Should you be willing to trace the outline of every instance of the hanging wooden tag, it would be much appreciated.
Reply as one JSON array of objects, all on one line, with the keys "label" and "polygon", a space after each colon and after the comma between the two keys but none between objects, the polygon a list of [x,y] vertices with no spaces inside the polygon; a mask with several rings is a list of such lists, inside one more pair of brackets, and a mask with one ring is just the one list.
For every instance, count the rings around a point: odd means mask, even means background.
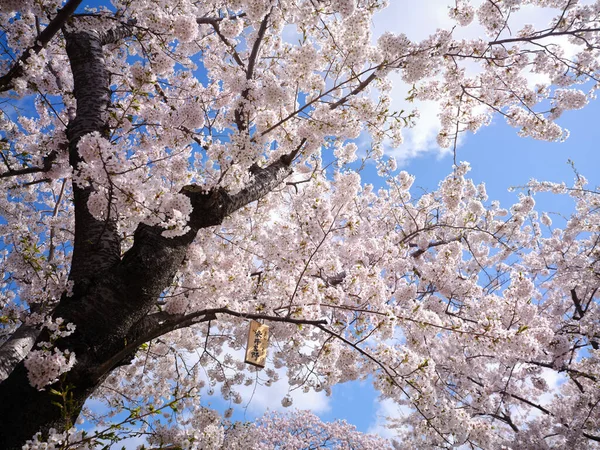
[{"label": "hanging wooden tag", "polygon": [[267,355],[267,351],[269,327],[253,320],[250,323],[245,361],[247,363],[257,367],[264,368]]}]

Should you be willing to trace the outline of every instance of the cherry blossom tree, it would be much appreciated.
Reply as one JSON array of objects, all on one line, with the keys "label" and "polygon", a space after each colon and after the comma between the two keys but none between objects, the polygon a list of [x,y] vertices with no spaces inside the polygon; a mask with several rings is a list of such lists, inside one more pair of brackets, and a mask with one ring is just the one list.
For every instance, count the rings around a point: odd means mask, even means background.
[{"label": "cherry blossom tree", "polygon": [[[600,61],[600,2],[581,4],[574,0],[457,1],[448,8],[459,28],[438,31],[419,43],[392,32],[372,40],[371,18],[386,5],[379,0],[210,0],[206,1],[114,0],[104,8],[86,9],[81,1],[0,0],[2,109],[0,199],[2,246],[0,380],[0,448],[89,448],[136,434],[159,448],[233,448],[245,439],[259,446],[293,448],[333,439],[342,447],[381,448],[376,438],[355,434],[343,424],[320,424],[311,416],[266,417],[254,425],[231,424],[198,403],[202,388],[218,389],[225,402],[241,403],[240,386],[275,382],[285,370],[291,389],[329,391],[334,384],[371,377],[382,397],[394,400],[407,414],[393,423],[404,448],[597,448],[600,441],[599,326],[598,194],[579,173],[572,186],[533,181],[509,211],[488,200],[484,187],[467,179],[468,163],[459,163],[436,191],[415,197],[410,190],[415,178],[397,169],[383,148],[402,143],[402,130],[418,120],[418,112],[390,111],[390,73],[400,72],[410,99],[434,99],[441,104],[439,145],[456,149],[459,134],[485,126],[494,114],[502,116],[524,136],[554,141],[567,137],[556,121],[565,110],[583,108],[596,91]],[[245,345],[249,318],[270,324],[270,353],[264,371],[246,366],[239,355]],[[562,229],[535,211],[533,194],[542,190],[573,196],[576,211]],[[551,23],[511,30],[510,16],[524,6],[555,9]],[[483,36],[468,40],[453,37],[457,29],[479,23]],[[367,167],[377,166],[380,187],[363,182],[360,175]],[[106,415],[83,406],[91,396],[109,407]],[[83,417],[99,430],[93,437],[75,426]]]}]

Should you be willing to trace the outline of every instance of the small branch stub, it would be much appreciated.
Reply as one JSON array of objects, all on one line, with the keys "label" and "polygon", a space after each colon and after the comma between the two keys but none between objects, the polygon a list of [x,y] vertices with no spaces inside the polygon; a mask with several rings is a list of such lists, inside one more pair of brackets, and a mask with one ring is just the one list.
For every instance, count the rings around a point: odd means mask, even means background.
[{"label": "small branch stub", "polygon": [[269,327],[254,320],[250,322],[245,362],[260,368],[264,368],[267,355],[267,350],[269,334]]}]

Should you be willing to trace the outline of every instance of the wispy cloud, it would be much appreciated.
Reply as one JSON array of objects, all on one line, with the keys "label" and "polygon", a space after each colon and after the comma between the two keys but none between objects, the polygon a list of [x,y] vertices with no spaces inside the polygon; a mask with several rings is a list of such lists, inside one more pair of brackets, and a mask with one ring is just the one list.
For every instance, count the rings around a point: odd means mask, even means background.
[{"label": "wispy cloud", "polygon": [[[410,40],[419,41],[426,38],[438,29],[451,27],[454,23],[448,16],[448,7],[455,2],[448,0],[430,0],[421,2],[411,2],[391,1],[389,7],[374,16],[374,29],[373,37],[374,41],[385,32],[404,33]],[[408,91],[413,87],[402,81],[400,74],[393,74],[389,76],[393,85],[391,109],[398,111],[402,110],[410,112],[414,109],[419,110],[420,116],[415,127],[403,131],[404,143],[398,148],[387,147],[386,152],[395,157],[400,165],[404,164],[407,160],[431,151],[444,152],[436,142],[436,136],[441,127],[438,115],[440,108],[437,102],[407,101]]]},{"label": "wispy cloud", "polygon": [[[257,373],[257,381],[247,386],[243,385],[235,386],[234,390],[242,396],[242,402],[238,405],[230,405],[236,410],[243,412],[248,420],[261,416],[268,410],[273,411],[284,411],[288,409],[282,405],[282,399],[289,394],[293,400],[292,408],[312,411],[317,414],[323,413],[330,410],[330,399],[324,391],[316,392],[312,390],[305,392],[300,388],[295,390],[290,390],[290,382],[285,368],[275,369],[279,379],[268,386],[258,379],[265,380],[265,375],[260,372]],[[243,360],[245,350],[234,350],[225,345],[221,356],[229,354],[236,360]],[[219,409],[218,405],[212,404],[211,397],[208,393],[208,384],[201,392],[203,403],[211,403],[211,407]],[[191,352],[186,360],[189,365],[198,362],[198,355]],[[221,383],[214,387],[215,396],[219,397]],[[232,375],[231,371],[226,370],[227,375]],[[273,367],[268,361],[267,368]]]},{"label": "wispy cloud", "polygon": [[[374,28],[373,38],[374,42],[382,34],[388,31],[406,34],[408,38],[414,41],[424,40],[438,29],[450,29],[457,24],[448,16],[449,8],[455,5],[454,0],[430,0],[410,3],[391,0],[388,8],[375,15],[373,22]],[[439,147],[436,138],[441,126],[438,116],[441,107],[439,103],[432,101],[425,102],[421,101],[410,102],[406,100],[408,93],[412,86],[403,82],[399,74],[393,74],[390,78],[393,84],[391,109],[409,111],[416,109],[421,113],[414,128],[404,130],[404,143],[397,148],[387,147],[386,152],[396,158],[400,165],[411,159],[426,153],[438,153],[441,157],[450,150]],[[528,23],[543,29],[557,14],[558,10],[554,8],[542,8],[538,6],[526,5],[511,15],[510,29],[505,31],[506,37],[514,35]],[[486,36],[483,28],[475,21],[468,26],[455,28],[452,35],[457,39],[470,39]],[[537,84],[548,83],[548,77],[533,73],[524,73],[531,87]],[[578,48],[565,39],[553,39],[553,41],[562,45],[565,51],[565,56],[572,57]],[[478,64],[470,61],[463,61],[467,73],[474,74],[479,70]],[[481,4],[483,0],[475,0],[470,3],[476,8]],[[458,144],[464,143],[464,135]],[[591,0],[585,0],[581,3],[590,3]]]},{"label": "wispy cloud", "polygon": [[367,432],[372,434],[376,434],[384,438],[389,439],[395,438],[400,430],[388,428],[388,420],[391,419],[400,418],[404,417],[410,413],[410,409],[408,407],[399,405],[389,398],[384,400],[376,400],[378,406],[377,407],[372,423]]}]

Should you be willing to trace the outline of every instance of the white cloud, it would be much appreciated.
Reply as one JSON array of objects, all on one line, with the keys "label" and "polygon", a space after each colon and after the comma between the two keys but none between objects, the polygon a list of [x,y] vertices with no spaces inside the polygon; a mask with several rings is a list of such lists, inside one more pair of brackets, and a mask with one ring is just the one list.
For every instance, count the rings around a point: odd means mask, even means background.
[{"label": "white cloud", "polygon": [[124,448],[127,450],[137,450],[140,446],[145,445],[147,448],[148,444],[146,438],[141,436],[133,437],[129,438],[119,441],[116,448]]},{"label": "white cloud", "polygon": [[[277,371],[280,376],[279,380],[268,387],[267,386],[258,384],[249,386],[244,386],[238,389],[244,400],[243,405],[248,404],[248,410],[254,415],[261,416],[266,410],[275,411],[284,411],[290,409],[282,407],[281,400],[288,394],[289,388],[289,381],[284,369]],[[323,391],[319,392],[310,391],[305,394],[300,388],[289,392],[293,400],[292,407],[297,409],[306,410],[310,410],[317,414],[325,412],[330,410],[330,400]]]},{"label": "white cloud", "polygon": [[298,43],[302,41],[302,34],[298,30],[295,24],[288,24],[283,27],[282,36],[283,41],[290,44],[298,45]]},{"label": "white cloud", "polygon": [[[545,380],[548,386],[548,390],[537,399],[536,403],[544,407],[549,407],[557,398],[560,394],[561,387],[568,379],[565,375],[551,369],[543,368],[540,377]],[[516,416],[520,417],[524,424],[532,421],[543,415],[539,409],[533,408],[529,408],[526,413],[525,408],[516,405],[511,408],[511,410]]]},{"label": "white cloud", "polygon": [[544,368],[542,370],[541,377],[545,380],[548,385],[548,392],[544,394],[540,397],[539,402],[542,406],[546,406],[550,404],[555,398],[559,392],[560,388],[568,379],[565,375],[554,370]]},{"label": "white cloud", "polygon": [[409,3],[397,0],[392,0],[387,8],[374,17],[374,38],[376,39],[385,32],[389,31],[406,34],[409,39],[414,40],[421,40],[426,38],[438,28],[446,28],[451,27],[454,23],[448,16],[448,6],[453,5],[454,0],[431,0]]},{"label": "white cloud", "polygon": [[[448,16],[448,6],[455,2],[448,0],[432,0],[406,3],[392,0],[385,10],[375,15],[374,20],[374,40],[387,31],[406,34],[408,38],[414,41],[423,40],[440,28],[452,28],[453,22]],[[403,132],[404,142],[398,149],[386,149],[387,153],[395,157],[400,165],[424,152],[437,151],[442,151],[435,140],[440,127],[440,122],[438,117],[439,105],[434,102],[409,102],[405,100],[412,86],[402,81],[400,74],[393,74],[389,76],[393,84],[391,109],[398,111],[402,110],[409,111],[416,109],[421,113],[416,126]]]},{"label": "white cloud", "polygon": [[[240,405],[231,405],[235,409],[244,409],[253,417],[249,418],[262,416],[267,410],[274,411],[284,411],[288,408],[283,407],[281,400],[289,393],[293,401],[292,407],[298,409],[309,410],[317,414],[325,412],[330,410],[330,399],[324,391],[316,392],[312,390],[305,393],[300,389],[289,391],[289,380],[285,368],[275,369],[279,377],[277,381],[268,386],[258,381],[248,386],[234,386],[234,390],[241,395],[242,401]],[[228,353],[236,360],[244,360],[244,350],[234,350],[225,345],[221,357]],[[211,396],[207,395],[208,384],[202,391],[202,403],[210,403]],[[198,356],[191,352],[186,360],[189,365],[198,362]],[[220,397],[220,384],[214,387],[215,397]],[[265,380],[266,376],[260,370],[258,377]],[[233,371],[226,370],[227,375],[232,375]],[[271,367],[268,358],[266,368]]]},{"label": "white cloud", "polygon": [[[281,401],[285,396],[289,394],[293,401],[292,408],[304,410],[309,410],[317,414],[330,411],[330,399],[324,391],[316,392],[312,390],[304,393],[301,387],[294,390],[290,390],[289,378],[287,374],[287,370],[284,367],[279,369],[274,369],[279,377],[277,381],[268,386],[256,383],[249,386],[243,386],[236,388],[243,398],[243,405],[248,405],[248,411],[254,415],[259,416],[268,410],[273,411],[284,411],[290,409],[283,406]],[[244,356],[243,350],[234,355],[243,360]],[[311,352],[308,344],[301,351]],[[269,364],[270,358],[268,358],[266,367],[269,368]],[[275,345],[270,342],[271,348]]]},{"label": "white cloud", "polygon": [[401,406],[390,399],[383,400],[376,400],[378,404],[374,419],[368,430],[368,433],[375,434],[387,439],[391,439],[395,438],[400,430],[388,428],[388,419],[393,419],[402,418],[410,414],[410,409],[406,406]]},{"label": "white cloud", "polygon": [[[374,27],[373,42],[382,34],[387,31],[406,34],[410,40],[419,41],[426,38],[438,29],[450,29],[457,24],[448,15],[449,8],[455,5],[455,0],[429,0],[409,3],[398,0],[391,0],[388,8],[375,15],[373,22]],[[438,114],[441,106],[435,102],[418,102],[410,103],[405,100],[411,87],[402,81],[399,73],[390,77],[393,84],[391,109],[398,111],[402,110],[409,111],[416,109],[421,113],[414,128],[404,130],[404,143],[399,147],[386,149],[387,153],[395,157],[401,165],[410,159],[427,152],[436,152],[441,156],[450,150],[440,148],[435,139],[440,128]],[[513,36],[528,23],[542,29],[560,12],[553,8],[541,8],[537,6],[527,5],[511,15],[510,28],[503,33],[502,37]],[[485,36],[484,29],[475,21],[468,26],[454,28],[453,37],[459,39],[468,39]],[[525,76],[532,87],[537,84],[548,83],[548,77],[528,72]],[[568,57],[573,56],[577,48],[565,38],[552,40],[562,45]],[[468,73],[474,74],[479,70],[476,62],[464,61]],[[482,0],[475,0],[470,3],[477,9]],[[586,5],[590,0],[581,1]]]}]

